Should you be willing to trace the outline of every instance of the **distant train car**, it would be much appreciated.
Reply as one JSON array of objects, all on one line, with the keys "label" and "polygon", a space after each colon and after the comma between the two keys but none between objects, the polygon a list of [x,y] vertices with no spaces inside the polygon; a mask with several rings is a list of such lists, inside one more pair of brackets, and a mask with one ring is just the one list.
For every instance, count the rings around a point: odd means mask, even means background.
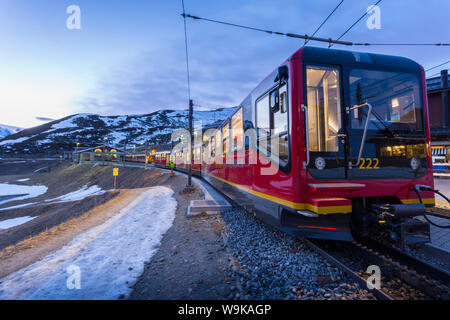
[{"label": "distant train car", "polygon": [[143,154],[127,154],[125,157],[125,161],[129,162],[133,162],[144,163],[146,162],[146,156],[148,159],[149,155]]},{"label": "distant train car", "polygon": [[[202,156],[202,144],[195,144],[192,149],[192,174],[197,176],[201,176]],[[175,153],[175,165],[177,170],[187,173],[189,169],[189,159],[188,161],[189,150],[186,146],[179,151]]]},{"label": "distant train car", "polygon": [[[195,169],[201,168],[202,177],[247,210],[269,223],[292,235],[303,237],[344,240],[351,241],[355,234],[365,237],[384,237],[405,245],[429,242],[429,224],[411,218],[425,213],[425,206],[434,206],[434,193],[423,186],[433,187],[429,122],[424,69],[411,59],[384,55],[307,47],[303,47],[291,56],[252,91],[229,118],[224,121],[214,134],[206,138],[200,152],[202,159]],[[181,161],[186,159],[183,149],[177,156]],[[177,163],[177,169],[186,170],[186,164]],[[195,149],[193,163],[197,159]]]},{"label": "distant train car", "polygon": [[153,157],[154,159],[153,161],[155,166],[166,168],[169,168],[170,166],[171,156],[171,152],[169,151],[163,151],[159,152],[156,152]]}]

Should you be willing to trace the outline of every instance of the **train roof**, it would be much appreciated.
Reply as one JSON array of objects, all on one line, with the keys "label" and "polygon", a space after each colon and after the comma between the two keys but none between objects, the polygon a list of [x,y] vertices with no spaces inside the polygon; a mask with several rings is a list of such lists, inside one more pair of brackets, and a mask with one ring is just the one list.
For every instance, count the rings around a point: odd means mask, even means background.
[{"label": "train roof", "polygon": [[[280,66],[287,64],[290,61],[296,59],[302,59],[314,63],[325,63],[341,65],[342,64],[352,67],[385,69],[393,71],[412,73],[419,73],[424,70],[422,66],[411,59],[404,57],[364,52],[316,47],[305,46],[298,50],[281,64]],[[241,102],[237,108],[223,121],[216,127],[219,128],[223,126],[239,109],[243,104],[257,89],[267,79],[275,76],[277,69],[275,69],[260,82]]]},{"label": "train roof", "polygon": [[[388,69],[394,71],[412,73],[418,73],[424,70],[422,66],[411,59],[404,57],[371,53],[354,51],[305,46],[298,50],[281,64],[280,66],[285,65],[290,61],[296,59],[303,59],[309,62],[317,63],[344,64],[352,67],[356,66],[364,68],[371,68]],[[276,74],[278,67],[268,75],[243,99],[239,105],[240,106],[254,93],[261,84],[269,78],[274,78]],[[229,117],[229,118],[240,109],[238,107]]]},{"label": "train roof", "polygon": [[411,59],[404,57],[388,55],[354,51],[313,47],[306,46],[300,49],[293,54],[288,60],[297,59],[303,59],[308,61],[337,64],[343,64],[353,66],[357,65],[360,67],[367,67],[386,68],[406,72],[414,73],[419,72],[423,69],[421,65]]}]

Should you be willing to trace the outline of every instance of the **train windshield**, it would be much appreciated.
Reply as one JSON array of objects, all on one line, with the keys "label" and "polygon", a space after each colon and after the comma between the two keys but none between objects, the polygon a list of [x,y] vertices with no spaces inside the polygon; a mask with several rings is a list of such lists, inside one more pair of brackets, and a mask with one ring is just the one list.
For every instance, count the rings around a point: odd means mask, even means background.
[{"label": "train windshield", "polygon": [[[423,118],[423,104],[421,100],[420,81],[416,74],[363,69],[353,69],[350,74],[350,91],[351,105],[358,105],[365,102],[369,102],[373,108],[368,129],[395,134],[402,133],[424,133]],[[352,129],[363,129],[364,127],[367,111],[363,108],[352,110],[350,125]]]}]

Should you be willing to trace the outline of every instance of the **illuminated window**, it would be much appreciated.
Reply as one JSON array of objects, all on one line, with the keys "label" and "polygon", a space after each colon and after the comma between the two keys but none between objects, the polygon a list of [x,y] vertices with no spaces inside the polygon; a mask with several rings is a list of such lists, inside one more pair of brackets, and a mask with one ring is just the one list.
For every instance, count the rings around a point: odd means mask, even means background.
[{"label": "illuminated window", "polygon": [[215,139],[216,145],[215,149],[216,153],[216,155],[220,155],[222,152],[222,136],[221,131],[219,128],[216,132]]},{"label": "illuminated window", "polygon": [[272,137],[278,137],[278,157],[281,166],[286,165],[289,159],[288,130],[288,115],[287,110],[288,106],[287,95],[287,85],[283,84],[278,91],[274,91],[279,94],[279,106],[278,111],[272,112],[273,120],[273,124]]},{"label": "illuminated window", "polygon": [[233,116],[231,121],[232,131],[232,149],[237,150],[241,150],[243,147],[243,115],[242,108],[240,108]]},{"label": "illuminated window", "polygon": [[223,154],[226,154],[228,150],[229,134],[229,125],[228,123],[224,126],[223,131]]},{"label": "illuminated window", "polygon": [[409,159],[414,157],[417,158],[426,158],[427,154],[426,145],[424,144],[416,144],[414,145],[407,145],[407,158],[409,158]]},{"label": "illuminated window", "polygon": [[269,95],[266,95],[266,96],[256,102],[256,125],[258,130],[258,134],[259,136],[264,135],[268,135],[270,131],[270,120],[269,99]]},{"label": "illuminated window", "polygon": [[211,157],[215,157],[216,152],[215,148],[216,146],[215,141],[215,137],[212,137],[210,141],[211,154],[210,152]]},{"label": "illuminated window", "polygon": [[323,152],[338,152],[339,148],[338,143],[337,134],[341,126],[341,104],[339,78],[339,69],[328,67],[307,67],[307,95],[308,107],[309,147],[310,151]]}]

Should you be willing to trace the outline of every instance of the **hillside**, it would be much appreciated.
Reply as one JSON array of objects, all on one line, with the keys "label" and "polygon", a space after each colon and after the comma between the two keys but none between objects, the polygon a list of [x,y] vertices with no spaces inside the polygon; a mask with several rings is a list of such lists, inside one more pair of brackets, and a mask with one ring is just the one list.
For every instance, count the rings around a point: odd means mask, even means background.
[{"label": "hillside", "polygon": [[5,137],[16,133],[24,129],[21,128],[12,126],[1,124],[0,125],[0,139],[6,138]]},{"label": "hillside", "polygon": [[[70,116],[12,134],[0,140],[0,154],[31,154],[73,150],[79,141],[81,147],[95,146],[103,144],[104,138],[108,137],[108,144],[119,147],[125,143],[130,144],[141,144],[148,140],[150,144],[156,145],[170,143],[170,133],[175,129],[188,127],[188,110],[161,110],[150,114],[117,116],[102,116],[94,114],[78,114]],[[211,111],[194,111],[194,120],[202,121],[203,127],[215,127],[232,112],[235,108],[222,108]]]}]

